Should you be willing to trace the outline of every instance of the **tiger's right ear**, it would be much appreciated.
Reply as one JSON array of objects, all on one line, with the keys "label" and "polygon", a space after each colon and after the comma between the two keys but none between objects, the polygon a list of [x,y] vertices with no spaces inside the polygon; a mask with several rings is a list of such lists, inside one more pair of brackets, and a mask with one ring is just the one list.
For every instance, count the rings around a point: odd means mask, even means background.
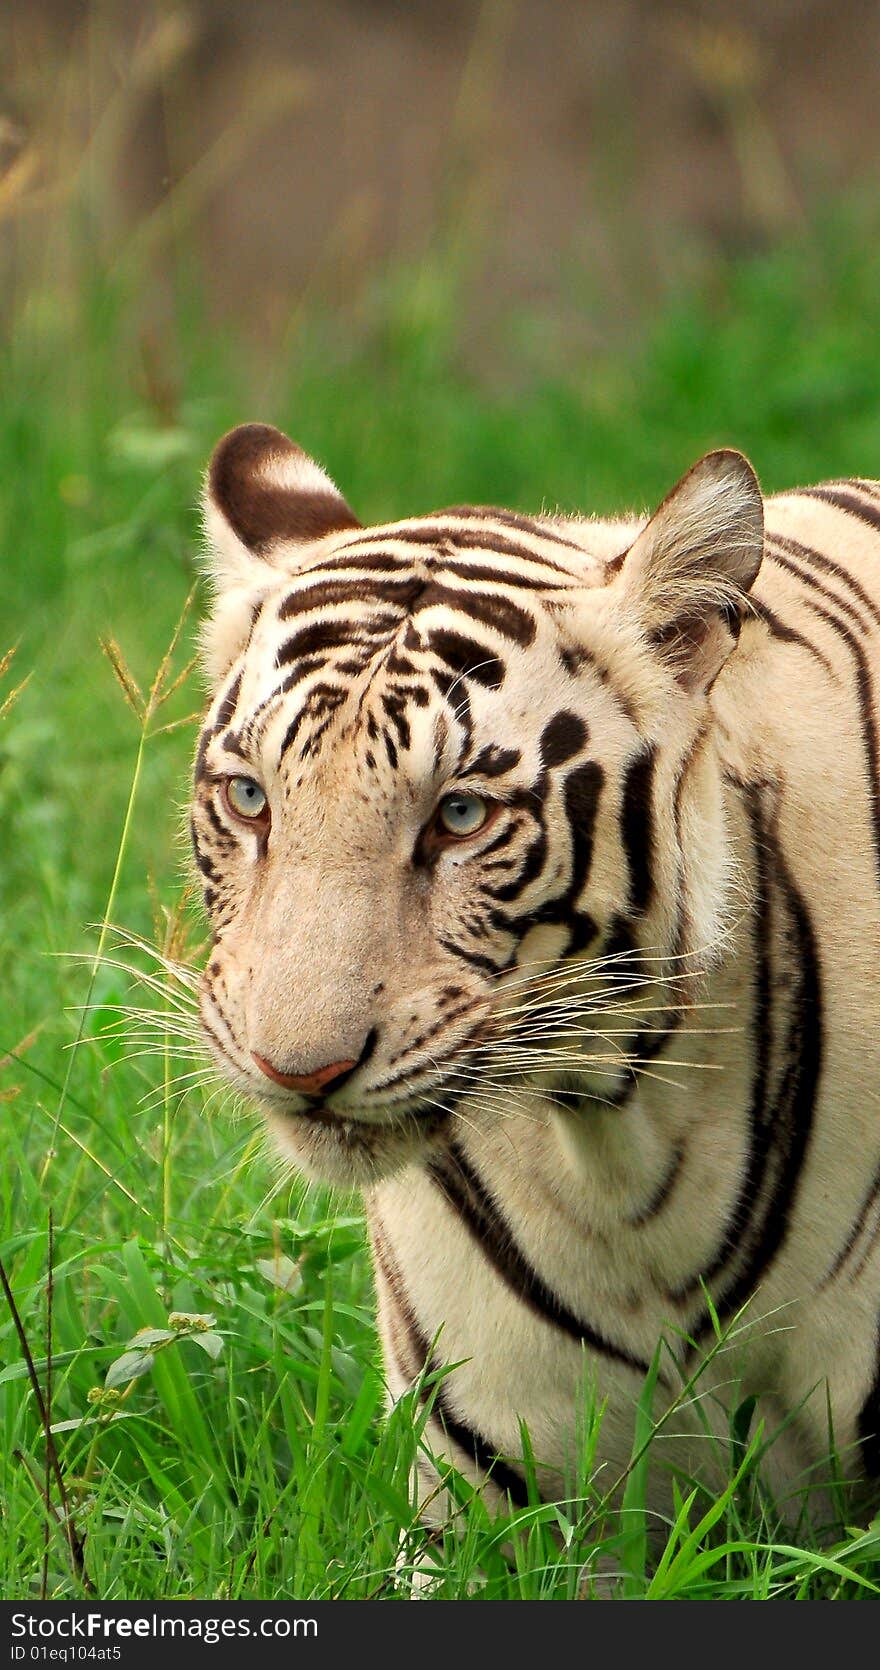
[{"label": "tiger's right ear", "polygon": [[305,452],[280,431],[268,425],[250,424],[233,429],[217,444],[207,472],[203,501],[209,572],[220,595],[231,587],[260,583],[260,568],[296,570],[300,553],[315,541],[333,532],[356,528],[361,525],[329,477]]},{"label": "tiger's right ear", "polygon": [[210,680],[220,680],[246,645],[251,627],[254,603],[278,581],[279,573],[296,573],[314,542],[329,534],[362,526],[324,471],[282,432],[267,425],[250,424],[233,429],[217,444],[206,475],[203,504],[207,552],[206,567],[215,595],[213,609],[201,632],[203,660]]}]

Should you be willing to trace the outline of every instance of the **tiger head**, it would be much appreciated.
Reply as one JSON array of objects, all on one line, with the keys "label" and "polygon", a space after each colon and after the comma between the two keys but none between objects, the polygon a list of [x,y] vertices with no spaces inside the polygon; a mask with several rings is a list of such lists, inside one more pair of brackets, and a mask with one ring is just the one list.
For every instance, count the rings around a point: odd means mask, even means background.
[{"label": "tiger head", "polygon": [[571,521],[467,507],[365,530],[324,472],[279,431],[255,424],[232,431],[214,451],[204,502],[215,605],[203,639],[213,696],[197,747],[192,842],[215,938],[200,990],[203,1031],[226,1076],[262,1106],[284,1150],[309,1174],[346,1184],[373,1182],[426,1152],[458,1118],[503,1118],[505,1087],[527,1079],[560,1099],[613,1088],[627,1068],[618,1038],[602,1034],[601,1015],[639,980],[710,956],[722,933],[729,886],[722,789],[709,692],[735,646],[763,549],[763,505],[752,469],[738,452],[710,452],[681,480],[649,521]]}]

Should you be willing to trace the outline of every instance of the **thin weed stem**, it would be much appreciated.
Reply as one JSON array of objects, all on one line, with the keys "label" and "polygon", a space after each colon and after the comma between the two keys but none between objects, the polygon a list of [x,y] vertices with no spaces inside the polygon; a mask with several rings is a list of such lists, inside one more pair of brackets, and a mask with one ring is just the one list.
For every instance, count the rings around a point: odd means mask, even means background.
[{"label": "thin weed stem", "polygon": [[178,687],[180,680],[170,678],[171,663],[194,597],[194,588],[186,599],[173,631],[171,639],[145,699],[117,645],[111,639],[102,645],[127,704],[139,717],[139,733],[132,776],[108,894],[102,917],[96,949],[91,959],[85,1001],[81,1011],[73,1048],[69,1053],[49,1143],[40,1173],[39,1182],[41,1187],[45,1185],[56,1151],[57,1139],[65,1109],[78,1048],[82,1043],[87,1019],[112,922],[124,863],[129,844],[147,745],[152,733],[152,721],[161,708]]}]

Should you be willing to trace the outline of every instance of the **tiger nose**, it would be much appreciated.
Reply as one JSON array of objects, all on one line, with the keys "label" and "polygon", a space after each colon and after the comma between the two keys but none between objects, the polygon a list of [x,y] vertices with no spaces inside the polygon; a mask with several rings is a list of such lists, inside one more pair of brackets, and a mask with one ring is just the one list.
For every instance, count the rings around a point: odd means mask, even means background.
[{"label": "tiger nose", "polygon": [[268,1060],[257,1053],[252,1051],[252,1058],[265,1076],[284,1087],[294,1089],[307,1096],[316,1097],[338,1080],[349,1073],[357,1064],[356,1059],[344,1060],[328,1064],[307,1074],[292,1074],[281,1071],[273,1066]]}]

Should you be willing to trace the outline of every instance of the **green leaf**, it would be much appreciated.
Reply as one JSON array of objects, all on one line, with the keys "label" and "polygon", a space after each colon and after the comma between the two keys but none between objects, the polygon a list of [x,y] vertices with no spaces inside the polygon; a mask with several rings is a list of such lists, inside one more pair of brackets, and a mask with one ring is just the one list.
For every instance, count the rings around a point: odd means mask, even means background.
[{"label": "green leaf", "polygon": [[89,1426],[106,1426],[115,1422],[143,1418],[137,1410],[128,1411],[119,1410],[99,1417],[93,1414],[52,1423],[50,1430],[54,1434],[72,1431]]},{"label": "green leaf", "polygon": [[731,1421],[731,1437],[735,1453],[739,1457],[746,1448],[752,1420],[757,1403],[757,1396],[749,1395],[739,1403],[733,1414]]},{"label": "green leaf", "polygon": [[146,1327],[137,1331],[128,1344],[129,1349],[142,1350],[165,1344],[174,1339],[178,1336],[173,1330],[161,1328],[150,1328]]},{"label": "green leaf", "polygon": [[355,1403],[346,1422],[341,1448],[344,1454],[353,1457],[359,1452],[377,1409],[381,1403],[383,1392],[381,1377],[373,1370],[368,1370],[365,1376]]},{"label": "green leaf", "polygon": [[155,1353],[148,1350],[127,1350],[109,1366],[105,1379],[105,1387],[109,1389],[127,1384],[149,1372],[155,1360]]},{"label": "green leaf", "polygon": [[221,1335],[213,1331],[195,1332],[191,1335],[185,1336],[209,1355],[214,1360],[218,1359],[223,1350],[224,1342]]},{"label": "green leaf", "polygon": [[[55,1371],[72,1363],[94,1356],[106,1356],[114,1347],[102,1346],[82,1346],[74,1349],[53,1353],[52,1364]],[[0,1385],[12,1381],[29,1378],[29,1367],[23,1360],[11,1364],[0,1371]],[[44,1375],[47,1365],[46,1357],[34,1359],[34,1366],[38,1376]]]},{"label": "green leaf", "polygon": [[271,1259],[258,1259],[255,1263],[255,1270],[273,1286],[288,1294],[292,1293],[302,1286],[302,1273],[300,1264],[282,1253]]},{"label": "green leaf", "polygon": [[623,1591],[625,1599],[638,1598],[644,1593],[648,1555],[647,1496],[651,1438],[654,1430],[653,1405],[659,1371],[662,1342],[656,1348],[642,1387],[636,1408],[631,1467],[627,1479],[621,1507],[622,1534],[618,1546],[618,1555],[625,1572]]}]

